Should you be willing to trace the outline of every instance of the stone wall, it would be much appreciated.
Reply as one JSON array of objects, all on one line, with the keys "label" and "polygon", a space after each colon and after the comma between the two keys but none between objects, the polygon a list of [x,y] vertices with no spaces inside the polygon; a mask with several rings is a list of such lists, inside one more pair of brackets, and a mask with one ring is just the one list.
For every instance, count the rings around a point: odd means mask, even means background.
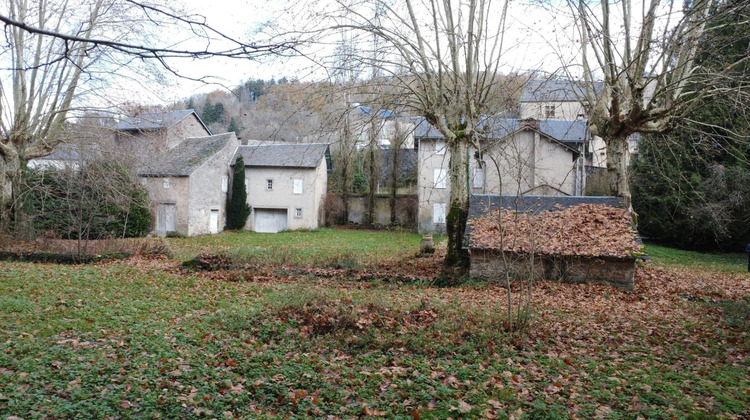
[{"label": "stone wall", "polygon": [[586,257],[539,256],[535,255],[532,259],[529,255],[506,252],[502,254],[495,250],[470,250],[471,261],[470,274],[471,278],[495,281],[504,277],[507,266],[510,271],[511,277],[527,277],[531,275],[538,280],[542,279],[576,283],[586,283],[607,285],[627,290],[633,290],[635,263],[635,258]]},{"label": "stone wall", "polygon": [[[417,197],[412,195],[407,196],[398,196],[396,199],[396,220],[399,225],[408,228],[416,228],[417,202]],[[351,224],[364,225],[366,221],[367,209],[367,197],[359,196],[351,196],[349,199],[349,217],[347,222]],[[331,225],[341,221],[343,213],[343,201],[339,195],[329,194],[327,200],[326,219]],[[379,225],[390,225],[390,197],[377,196],[375,204],[375,223]]]}]

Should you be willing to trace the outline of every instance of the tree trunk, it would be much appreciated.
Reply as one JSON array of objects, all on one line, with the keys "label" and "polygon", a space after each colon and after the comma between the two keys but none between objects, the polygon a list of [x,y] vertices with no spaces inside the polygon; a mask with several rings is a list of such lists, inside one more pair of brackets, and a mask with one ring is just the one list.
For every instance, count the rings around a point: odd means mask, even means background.
[{"label": "tree trunk", "polygon": [[369,164],[367,168],[367,173],[369,181],[367,191],[367,225],[371,226],[375,224],[375,195],[378,189],[378,179],[375,164],[375,145],[374,140],[370,140],[370,147],[368,151],[368,156]]},{"label": "tree trunk", "polygon": [[345,158],[341,165],[341,195],[343,202],[343,219],[342,223],[346,226],[349,222],[349,187],[351,174],[350,161]]},{"label": "tree trunk", "polygon": [[463,238],[467,219],[469,199],[468,160],[468,149],[467,142],[459,137],[450,143],[450,158],[449,169],[450,191],[450,204],[448,213],[446,217],[446,226],[448,238],[446,264],[455,266],[464,267],[468,265],[468,251],[463,248]]},{"label": "tree trunk", "polygon": [[5,153],[0,154],[0,230],[7,231],[11,226],[18,209],[15,201],[19,196],[21,184],[21,166],[20,157],[16,151],[8,147],[9,150]]},{"label": "tree trunk", "polygon": [[392,149],[390,157],[391,157],[391,177],[390,188],[391,186],[390,195],[390,221],[392,225],[395,225],[397,221],[396,209],[396,205],[398,182],[400,163],[400,144],[396,144],[396,147]]},{"label": "tree trunk", "polygon": [[628,145],[627,136],[604,137],[607,148],[607,169],[609,181],[609,186],[611,195],[621,197],[625,200],[626,206],[632,211],[630,186],[629,179],[629,165],[630,157]]}]

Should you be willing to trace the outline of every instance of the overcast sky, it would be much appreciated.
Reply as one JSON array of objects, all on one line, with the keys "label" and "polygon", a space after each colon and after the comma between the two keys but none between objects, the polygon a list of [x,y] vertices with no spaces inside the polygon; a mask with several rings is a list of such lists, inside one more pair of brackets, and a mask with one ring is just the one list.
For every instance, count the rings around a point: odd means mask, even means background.
[{"label": "overcast sky", "polygon": [[[567,56],[568,61],[577,56],[580,45],[576,41],[575,31],[566,15],[566,9],[555,11],[549,10],[553,2],[547,2],[544,9],[539,2],[514,0],[510,4],[506,46],[507,54],[503,57],[506,61],[505,72],[545,71],[553,73],[562,67],[560,55]],[[312,70],[313,62],[308,59],[300,58],[290,60],[269,58],[259,61],[244,59],[229,59],[213,58],[202,60],[181,59],[172,63],[181,73],[194,78],[209,77],[215,84],[208,85],[171,77],[168,86],[152,93],[147,100],[170,103],[197,93],[234,87],[249,78],[276,79],[283,77],[303,80],[320,79],[323,73],[320,69]],[[180,0],[189,11],[206,17],[208,24],[228,35],[245,40],[257,39],[252,33],[264,23],[282,14],[289,5],[310,0]],[[205,46],[205,41],[183,34],[177,41],[182,46]]]}]

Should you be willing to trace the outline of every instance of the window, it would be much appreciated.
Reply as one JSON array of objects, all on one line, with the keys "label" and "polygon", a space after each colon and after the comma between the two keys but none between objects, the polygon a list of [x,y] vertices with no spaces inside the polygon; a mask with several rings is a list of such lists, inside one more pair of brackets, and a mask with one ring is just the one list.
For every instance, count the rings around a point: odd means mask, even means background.
[{"label": "window", "polygon": [[273,179],[267,179],[266,182],[266,190],[272,190],[273,188]]},{"label": "window", "polygon": [[301,179],[294,179],[293,182],[293,194],[298,195],[303,193],[303,180]]},{"label": "window", "polygon": [[433,203],[433,223],[440,224],[444,224],[446,217],[446,203]]},{"label": "window", "polygon": [[445,141],[439,140],[438,139],[435,143],[435,148],[436,154],[440,155],[444,155],[446,151],[446,145]]},{"label": "window", "polygon": [[221,186],[222,192],[227,192],[228,190],[228,180],[229,180],[228,176],[223,176],[222,179],[222,184]]},{"label": "window", "polygon": [[482,168],[474,168],[473,173],[472,184],[473,188],[482,188],[484,184],[484,172]]},{"label": "window", "polygon": [[168,178],[164,178],[163,181],[163,188],[166,189],[170,189],[170,179]]},{"label": "window", "polygon": [[302,217],[302,208],[296,208],[295,211],[295,217],[300,218]]},{"label": "window", "polygon": [[549,119],[550,118],[555,118],[555,106],[553,105],[546,105],[544,106],[545,118]]},{"label": "window", "polygon": [[435,188],[441,189],[445,189],[447,186],[447,170],[445,169],[434,169],[434,180]]}]

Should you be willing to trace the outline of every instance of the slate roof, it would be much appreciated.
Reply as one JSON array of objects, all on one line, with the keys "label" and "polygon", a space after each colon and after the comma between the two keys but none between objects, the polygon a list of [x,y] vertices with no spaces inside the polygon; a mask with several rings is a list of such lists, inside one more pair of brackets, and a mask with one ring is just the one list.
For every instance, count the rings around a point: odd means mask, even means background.
[{"label": "slate roof", "polygon": [[[546,120],[544,121],[537,121],[538,125],[538,131],[570,148],[573,144],[581,143],[586,139],[590,137],[585,120],[575,120],[571,121],[561,120]],[[508,136],[521,129],[521,120],[512,118],[505,118],[485,117],[478,125],[478,129],[483,131],[486,135],[488,139],[499,140]],[[442,139],[445,137],[436,129],[423,118],[418,119],[414,135],[416,139]],[[578,153],[577,148],[573,152]]]},{"label": "slate roof", "polygon": [[[525,85],[521,94],[520,102],[581,102],[585,97],[585,87],[584,82],[572,82],[568,80],[560,79],[531,79]],[[601,91],[603,84],[602,82],[593,82],[597,92]]]},{"label": "slate roof", "polygon": [[423,117],[416,117],[414,123],[415,123],[414,138],[438,139],[442,139],[445,137]]},{"label": "slate roof", "polygon": [[209,159],[226,146],[229,141],[236,135],[232,132],[222,134],[202,137],[188,138],[167,152],[166,159],[156,163],[151,164],[139,171],[139,176],[150,177],[165,177],[169,176],[180,177],[188,176]]},{"label": "slate roof", "polygon": [[[508,196],[502,196],[502,206],[504,209],[516,211],[524,213],[530,212],[535,214],[544,211],[552,211],[570,207],[581,204],[602,204],[613,207],[626,209],[624,199],[620,197],[602,196],[544,196],[540,195]],[[469,211],[468,218],[471,219],[489,214],[491,212],[498,209],[500,202],[501,196],[484,194],[477,194],[470,197]]]},{"label": "slate roof", "polygon": [[586,120],[577,120],[571,121],[546,119],[538,122],[540,131],[564,143],[581,143],[590,138]]},{"label": "slate roof", "polygon": [[119,122],[115,127],[116,130],[125,131],[152,130],[157,129],[168,128],[178,123],[193,113],[200,123],[208,133],[212,133],[193,109],[186,109],[184,110],[176,110],[164,112],[146,112],[134,117],[127,118]]},{"label": "slate roof", "polygon": [[[327,143],[309,143],[307,144],[274,144],[239,146],[237,153],[242,154],[245,166],[258,167],[278,167],[301,168],[316,168],[322,159],[329,153]],[[232,162],[236,161],[236,156],[232,158]]]},{"label": "slate roof", "polygon": [[57,145],[51,154],[35,159],[40,160],[46,160],[51,161],[55,160],[64,161],[73,161],[78,162],[83,159],[83,155],[75,148],[73,146],[67,147],[64,145]]}]

